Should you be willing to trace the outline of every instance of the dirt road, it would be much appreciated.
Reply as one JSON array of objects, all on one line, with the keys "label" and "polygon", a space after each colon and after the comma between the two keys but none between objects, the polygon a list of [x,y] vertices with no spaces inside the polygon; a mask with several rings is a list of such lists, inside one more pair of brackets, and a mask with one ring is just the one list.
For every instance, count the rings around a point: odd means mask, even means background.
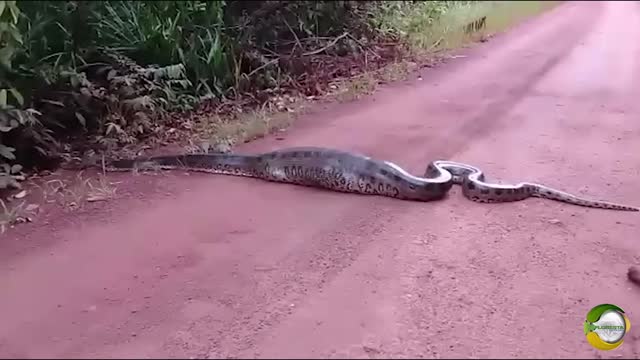
[{"label": "dirt road", "polygon": [[[639,213],[590,209],[539,199],[507,204],[477,204],[464,199],[456,186],[445,200],[432,203],[412,203],[383,198],[341,194],[250,179],[194,174],[173,173],[160,176],[117,175],[120,198],[73,216],[55,216],[18,227],[0,241],[0,357],[414,357],[640,357],[640,336],[633,326],[640,323],[640,290],[624,278],[628,267],[640,263]],[[395,162],[420,175],[429,161],[438,158],[467,162],[483,168],[489,178],[507,182],[534,181],[583,195],[639,206],[640,138],[640,4],[631,2],[585,3],[569,2],[484,44],[459,52],[463,56],[423,73],[423,78],[384,89],[368,100],[315,112],[299,120],[283,142],[268,138],[240,148],[239,153],[302,145],[318,145],[358,151]],[[589,347],[581,328],[590,307],[607,301],[626,310],[633,325],[622,347],[604,355]]]}]

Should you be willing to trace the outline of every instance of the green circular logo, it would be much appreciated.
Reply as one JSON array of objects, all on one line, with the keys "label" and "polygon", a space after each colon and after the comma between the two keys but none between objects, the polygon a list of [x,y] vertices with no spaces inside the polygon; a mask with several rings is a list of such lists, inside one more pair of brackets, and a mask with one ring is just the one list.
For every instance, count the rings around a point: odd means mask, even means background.
[{"label": "green circular logo", "polygon": [[623,342],[623,338],[630,329],[630,321],[621,308],[611,304],[600,304],[591,309],[588,313],[584,325],[584,332],[589,343],[595,348],[601,350],[612,350],[620,346]]}]

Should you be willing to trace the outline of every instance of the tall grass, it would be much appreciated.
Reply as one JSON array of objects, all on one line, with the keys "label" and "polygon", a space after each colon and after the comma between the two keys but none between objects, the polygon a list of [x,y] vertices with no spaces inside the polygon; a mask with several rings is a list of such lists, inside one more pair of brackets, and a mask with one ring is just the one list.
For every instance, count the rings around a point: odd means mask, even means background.
[{"label": "tall grass", "polygon": [[[384,31],[400,34],[407,40],[412,47],[422,50],[435,50],[456,48],[469,42],[478,36],[501,31],[516,23],[556,5],[559,1],[430,1],[426,2],[397,2],[388,4],[379,9],[376,15]],[[475,34],[469,34],[464,31],[464,25],[486,16],[486,27]]]},{"label": "tall grass", "polygon": [[233,85],[233,63],[231,42],[224,32],[223,14],[225,5],[223,1],[109,1],[102,6],[94,8],[92,25],[96,32],[96,43],[127,55],[141,65],[153,64],[163,66],[180,63],[186,67],[187,75],[195,86],[195,93],[202,96],[219,95]]}]

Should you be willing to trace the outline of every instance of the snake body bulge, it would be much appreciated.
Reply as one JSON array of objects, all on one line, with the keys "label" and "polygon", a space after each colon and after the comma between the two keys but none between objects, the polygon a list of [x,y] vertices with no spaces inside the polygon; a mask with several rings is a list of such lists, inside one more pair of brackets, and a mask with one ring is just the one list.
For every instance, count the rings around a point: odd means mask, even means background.
[{"label": "snake body bulge", "polygon": [[278,150],[257,155],[223,154],[191,154],[171,156],[157,156],[144,159],[122,160],[112,162],[108,169],[112,171],[150,168],[169,169],[181,169],[219,174],[252,177],[275,182],[288,183],[321,188],[342,192],[385,196],[405,200],[430,201],[444,198],[454,184],[460,185],[464,196],[473,201],[487,203],[520,201],[530,197],[539,197],[587,207],[631,211],[640,211],[638,208],[608,202],[585,199],[565,192],[534,183],[520,183],[516,185],[504,185],[487,183],[481,170],[470,165],[448,161],[434,161],[429,164],[423,177],[413,176],[397,165],[387,161],[379,161],[363,155],[338,150],[313,147],[299,147]]},{"label": "snake body bulge", "polygon": [[406,200],[429,201],[443,198],[453,185],[451,173],[443,170],[434,170],[429,178],[415,177],[394,164],[375,160],[365,156],[337,150],[311,147],[301,147],[270,152],[258,155],[220,154],[192,154],[172,156],[158,156],[142,159],[114,161],[110,166],[111,171],[149,168],[170,169],[182,169],[212,173],[251,177],[276,182],[288,183],[321,188],[342,192],[386,196]]}]

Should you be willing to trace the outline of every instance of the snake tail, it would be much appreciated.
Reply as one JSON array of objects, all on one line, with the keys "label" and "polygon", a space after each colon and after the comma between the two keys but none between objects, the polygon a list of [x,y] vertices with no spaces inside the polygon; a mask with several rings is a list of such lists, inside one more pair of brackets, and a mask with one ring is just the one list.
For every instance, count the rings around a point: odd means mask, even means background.
[{"label": "snake tail", "polygon": [[525,183],[524,186],[530,189],[531,196],[536,197],[554,200],[571,204],[587,207],[615,210],[628,211],[640,211],[640,208],[603,201],[582,198],[559,190],[556,190],[546,186],[537,184]]},{"label": "snake tail", "polygon": [[464,196],[473,201],[484,203],[497,203],[519,201],[524,200],[530,197],[535,197],[553,200],[580,206],[595,208],[626,211],[640,211],[640,209],[635,207],[603,201],[587,199],[542,185],[533,183],[522,183],[515,185],[511,185],[493,184],[485,182],[483,173],[476,168],[457,163],[446,162],[447,169],[454,174],[454,181],[462,186]]},{"label": "snake tail", "polygon": [[118,160],[111,163],[109,167],[110,171],[117,170],[124,171],[134,169],[138,170],[169,169],[181,169],[211,173],[233,175],[251,177],[256,177],[256,167],[257,157],[249,155],[229,154],[184,154],[186,155],[156,156],[145,158]]}]

